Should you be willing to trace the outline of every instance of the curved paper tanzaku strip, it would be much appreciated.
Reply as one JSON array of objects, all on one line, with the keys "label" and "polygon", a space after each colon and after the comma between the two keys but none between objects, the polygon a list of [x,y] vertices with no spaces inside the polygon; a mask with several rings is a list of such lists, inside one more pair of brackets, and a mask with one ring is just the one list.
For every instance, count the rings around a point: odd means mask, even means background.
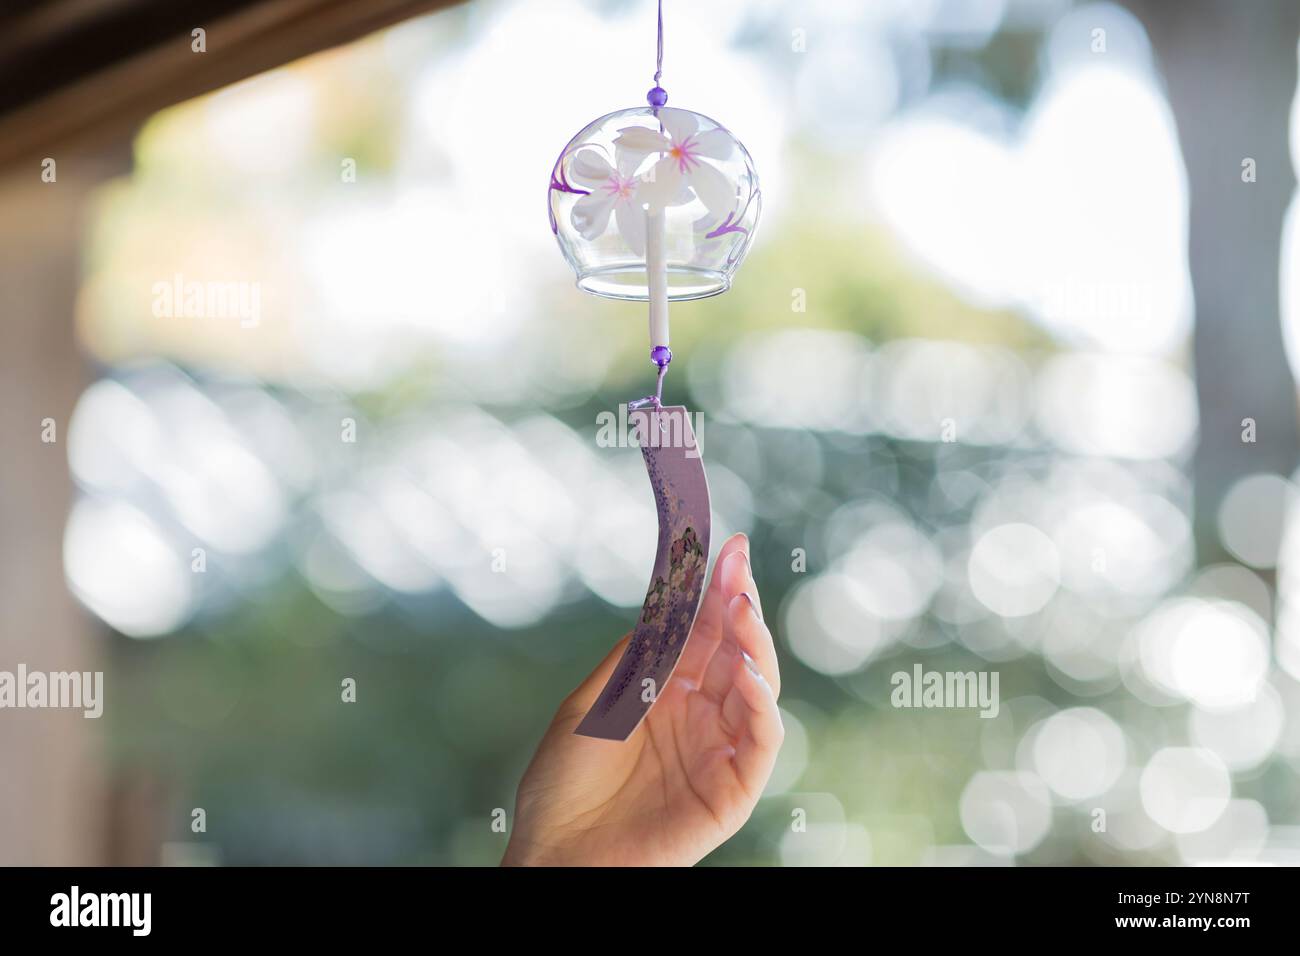
[{"label": "curved paper tanzaku strip", "polygon": [[710,541],[710,496],[698,446],[686,407],[673,406],[633,411],[629,417],[636,428],[657,505],[659,528],[658,547],[650,586],[628,648],[590,711],[575,730],[578,735],[623,741],[636,729],[669,679],[688,638],[702,599]]}]

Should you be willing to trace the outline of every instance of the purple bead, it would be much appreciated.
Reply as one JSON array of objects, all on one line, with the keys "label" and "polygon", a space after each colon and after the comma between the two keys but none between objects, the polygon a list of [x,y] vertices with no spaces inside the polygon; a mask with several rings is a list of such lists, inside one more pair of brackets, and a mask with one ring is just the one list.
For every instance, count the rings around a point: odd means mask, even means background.
[{"label": "purple bead", "polygon": [[665,346],[655,346],[651,351],[650,355],[652,362],[661,368],[665,367],[672,361],[672,354],[669,348]]},{"label": "purple bead", "polygon": [[667,91],[657,85],[647,93],[646,99],[651,106],[656,108],[663,107],[667,102],[668,98]]}]

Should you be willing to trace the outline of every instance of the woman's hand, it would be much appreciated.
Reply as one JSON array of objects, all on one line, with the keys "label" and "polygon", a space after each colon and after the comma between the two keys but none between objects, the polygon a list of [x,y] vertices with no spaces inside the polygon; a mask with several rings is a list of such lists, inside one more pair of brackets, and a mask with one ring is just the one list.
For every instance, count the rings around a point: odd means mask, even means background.
[{"label": "woman's hand", "polygon": [[737,832],[751,814],[771,773],[784,734],[777,705],[780,677],[772,636],[763,622],[745,536],[736,534],[724,544],[685,649],[667,685],[637,730],[623,743],[573,735],[574,730],[605,684],[628,643],[626,636],[560,707],[518,788],[514,826],[502,865],[692,865]]}]

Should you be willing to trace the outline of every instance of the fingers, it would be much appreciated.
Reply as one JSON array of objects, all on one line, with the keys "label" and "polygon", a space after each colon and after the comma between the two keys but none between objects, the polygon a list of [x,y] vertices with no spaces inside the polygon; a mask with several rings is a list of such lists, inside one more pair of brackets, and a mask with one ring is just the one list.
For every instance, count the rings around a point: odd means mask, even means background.
[{"label": "fingers", "polygon": [[728,600],[723,613],[722,636],[700,681],[700,689],[714,701],[723,701],[735,679],[736,665],[746,653],[777,697],[780,692],[780,675],[773,639],[749,596],[757,594],[746,554],[734,553],[719,571],[724,597]]},{"label": "fingers", "polygon": [[724,716],[730,726],[735,729],[736,744],[734,761],[738,777],[746,792],[756,798],[769,781],[784,735],[775,693],[756,666],[742,656],[740,668],[736,675],[733,690],[724,702]]},{"label": "fingers", "polygon": [[750,543],[744,534],[734,534],[720,548],[709,585],[704,594],[699,612],[675,673],[695,683],[700,683],[722,637],[723,621],[727,599],[723,589],[723,570],[731,561],[732,555],[741,552],[748,553]]},{"label": "fingers", "polygon": [[699,685],[701,692],[709,699],[716,702],[723,702],[734,685],[738,667],[741,663],[741,651],[733,640],[722,639],[717,645]]},{"label": "fingers", "polygon": [[758,615],[762,617],[762,608],[756,585],[753,578],[748,546],[743,549],[733,553],[725,563],[720,561],[718,566],[722,596],[728,602],[739,593],[748,592],[754,601]]},{"label": "fingers", "polygon": [[561,707],[561,712],[576,711],[584,715],[594,703],[601,690],[606,684],[627,647],[633,633],[629,632],[623,636],[600,663],[565,700]]},{"label": "fingers", "polygon": [[719,551],[709,589],[711,591],[721,591],[720,569],[731,555],[737,553],[745,554],[747,561],[750,548],[749,540],[744,533],[736,533],[726,540]]},{"label": "fingers", "polygon": [[740,591],[730,600],[724,620],[724,634],[732,639],[739,648],[752,659],[775,696],[779,697],[781,687],[779,666],[772,635],[760,616],[759,610],[749,596],[757,593],[750,578],[749,589]]}]

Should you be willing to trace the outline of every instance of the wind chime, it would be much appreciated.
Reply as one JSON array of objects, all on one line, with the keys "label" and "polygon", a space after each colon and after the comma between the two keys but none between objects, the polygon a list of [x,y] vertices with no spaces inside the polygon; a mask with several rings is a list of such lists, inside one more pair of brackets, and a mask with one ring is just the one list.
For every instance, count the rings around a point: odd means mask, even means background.
[{"label": "wind chime", "polygon": [[655,82],[646,97],[649,106],[613,111],[589,124],[568,142],[552,169],[549,191],[550,224],[581,290],[601,297],[649,302],[650,360],[658,370],[654,394],[629,403],[629,420],[636,431],[656,501],[659,527],[658,546],[650,585],[629,645],[596,702],[574,732],[586,736],[625,741],[646,715],[673,672],[700,607],[710,543],[710,497],[704,469],[686,407],[662,404],[664,381],[671,360],[668,302],[705,298],[727,291],[752,239],[761,206],[757,175],[746,148],[721,124],[696,112],[667,106],[668,94],[660,85],[663,60],[663,0],[659,1]]}]

